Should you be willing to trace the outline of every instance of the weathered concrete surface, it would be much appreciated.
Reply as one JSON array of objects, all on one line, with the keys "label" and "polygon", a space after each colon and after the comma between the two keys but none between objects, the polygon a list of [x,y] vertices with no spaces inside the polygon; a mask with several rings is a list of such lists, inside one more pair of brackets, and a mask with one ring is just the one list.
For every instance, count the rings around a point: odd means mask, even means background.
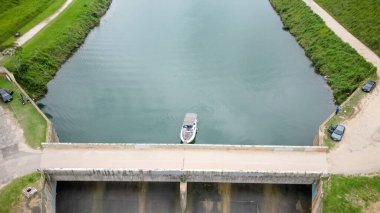
[{"label": "weathered concrete surface", "polygon": [[323,174],[316,172],[311,173],[289,172],[277,172],[257,171],[253,172],[245,171],[232,171],[192,170],[164,170],[158,169],[154,170],[132,169],[68,169],[53,168],[49,169],[42,169],[49,177],[55,181],[105,181],[142,182],[180,182],[181,177],[185,176],[188,182],[224,183],[252,183],[275,184],[311,184],[319,180]]},{"label": "weathered concrete surface", "polygon": [[56,189],[57,183],[58,182],[50,180],[47,176],[47,178],[43,180],[42,193],[41,201],[42,205],[41,204],[42,212],[43,213],[55,213],[56,211]]},{"label": "weathered concrete surface", "polygon": [[37,170],[40,165],[40,158],[41,156],[40,151],[30,149],[25,143],[25,140],[22,129],[18,125],[17,121],[9,110],[6,109],[2,102],[0,105],[0,149],[0,188],[11,181],[17,177],[23,176]]},{"label": "weathered concrete surface", "polygon": [[146,145],[142,144],[130,145],[124,148],[120,145],[112,145],[88,148],[79,148],[84,145],[64,145],[56,144],[45,146],[41,161],[41,169],[52,175],[55,180],[102,180],[125,181],[179,181],[180,175],[185,174],[188,182],[215,182],[268,183],[311,183],[327,172],[326,152],[322,151],[318,147],[314,153],[311,146],[306,151],[296,151],[289,147],[268,147],[264,149],[262,145],[258,150],[253,146],[246,147],[242,146],[226,146],[223,150],[223,146],[193,145]]},{"label": "weathered concrete surface", "polygon": [[10,111],[5,109],[4,103],[0,103],[0,119],[1,117],[0,124],[0,157],[1,155],[3,159],[15,153],[17,153],[18,149],[18,144],[21,142],[25,141],[24,137],[23,136],[23,131],[19,128],[17,123],[15,119]]}]

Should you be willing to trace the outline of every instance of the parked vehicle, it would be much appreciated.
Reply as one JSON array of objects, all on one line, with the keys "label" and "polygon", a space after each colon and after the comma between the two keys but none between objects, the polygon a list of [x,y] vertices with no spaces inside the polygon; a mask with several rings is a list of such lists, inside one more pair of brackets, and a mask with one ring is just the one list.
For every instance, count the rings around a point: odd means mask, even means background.
[{"label": "parked vehicle", "polygon": [[370,92],[371,91],[375,88],[376,84],[376,82],[371,80],[369,81],[364,85],[363,84],[362,91],[366,92]]},{"label": "parked vehicle", "polygon": [[330,136],[334,141],[338,141],[342,140],[343,135],[345,131],[345,126],[344,126],[340,124],[337,125],[331,126],[330,126],[328,130],[331,134]]},{"label": "parked vehicle", "polygon": [[10,95],[10,94],[7,90],[3,89],[0,89],[0,95],[3,101],[4,102],[6,103],[12,101],[13,99],[12,95]]}]

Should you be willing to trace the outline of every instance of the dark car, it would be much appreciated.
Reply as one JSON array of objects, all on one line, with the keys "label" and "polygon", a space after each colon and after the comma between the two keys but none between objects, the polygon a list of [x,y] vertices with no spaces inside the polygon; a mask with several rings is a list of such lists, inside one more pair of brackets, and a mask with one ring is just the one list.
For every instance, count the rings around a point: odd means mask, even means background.
[{"label": "dark car", "polygon": [[11,95],[4,89],[0,89],[0,95],[2,99],[5,103],[8,102],[12,101],[13,99],[12,95]]},{"label": "dark car", "polygon": [[375,88],[376,84],[376,82],[374,81],[369,81],[362,87],[362,91],[366,92],[370,92],[371,91]]},{"label": "dark car", "polygon": [[343,125],[339,124],[338,125],[330,126],[328,130],[331,134],[331,138],[335,141],[340,141],[342,138],[345,131],[345,127]]}]

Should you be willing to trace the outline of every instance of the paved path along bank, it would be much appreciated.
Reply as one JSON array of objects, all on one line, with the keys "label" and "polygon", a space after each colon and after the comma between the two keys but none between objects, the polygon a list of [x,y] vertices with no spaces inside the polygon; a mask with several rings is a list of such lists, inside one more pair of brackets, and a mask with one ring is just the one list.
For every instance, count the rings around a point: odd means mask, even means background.
[{"label": "paved path along bank", "polygon": [[[380,171],[380,163],[379,159],[380,147],[380,92],[378,87],[370,94],[366,95],[357,107],[358,112],[351,119],[347,120],[343,123],[347,128],[346,132],[342,141],[327,155],[329,169],[329,173],[353,174],[377,172]],[[380,70],[380,58],[367,47],[351,34],[330,15],[312,0],[303,0],[314,12],[321,17],[329,28],[344,41],[351,45],[354,49],[368,61],[377,67],[377,73],[379,76]]]},{"label": "paved path along bank", "polygon": [[22,46],[39,32],[47,25],[53,20],[67,8],[73,1],[74,0],[66,0],[66,1],[63,6],[59,9],[53,14],[35,26],[26,33],[19,38],[17,39],[16,44],[18,46]]}]

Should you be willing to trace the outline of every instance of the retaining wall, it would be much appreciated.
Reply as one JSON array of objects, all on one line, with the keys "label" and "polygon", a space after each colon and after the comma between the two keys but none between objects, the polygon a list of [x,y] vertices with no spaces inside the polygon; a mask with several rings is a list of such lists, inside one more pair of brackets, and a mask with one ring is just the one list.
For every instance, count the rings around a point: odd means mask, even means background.
[{"label": "retaining wall", "polygon": [[315,187],[315,194],[313,194],[312,200],[311,213],[322,213],[323,211],[323,181],[322,179],[315,184],[313,184]]},{"label": "retaining wall", "polygon": [[41,210],[42,208],[42,213],[55,213],[56,211],[56,190],[57,182],[52,180],[51,180],[49,176],[45,176],[42,181],[43,181],[42,195],[41,200],[42,205]]}]

